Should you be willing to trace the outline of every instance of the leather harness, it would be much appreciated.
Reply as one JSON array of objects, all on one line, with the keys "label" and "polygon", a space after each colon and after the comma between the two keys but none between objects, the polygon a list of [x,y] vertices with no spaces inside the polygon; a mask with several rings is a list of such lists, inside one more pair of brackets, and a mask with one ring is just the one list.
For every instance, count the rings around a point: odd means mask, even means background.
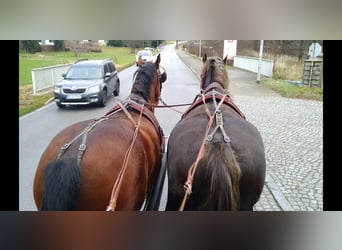
[{"label": "leather harness", "polygon": [[[146,106],[145,106],[141,104],[146,104],[146,102],[141,100],[130,97],[122,103],[127,108],[129,108],[136,112],[141,113],[150,121],[157,132],[159,136],[159,138],[162,148],[162,152],[164,152],[165,144],[165,140],[163,131],[160,125],[153,112],[149,110]],[[122,109],[119,105],[115,105],[114,107],[105,114],[105,116],[109,116],[113,114]]]},{"label": "leather harness", "polygon": [[[241,111],[234,103],[232,99],[229,95],[218,92],[218,91],[214,89],[219,86],[222,88],[220,84],[217,82],[213,82],[203,91],[204,93],[205,102],[212,100],[213,96],[215,99],[219,101],[223,98],[224,98],[223,104],[224,103],[231,107],[241,118],[246,119],[244,114]],[[183,119],[188,113],[196,107],[202,104],[203,104],[203,99],[202,95],[198,94],[195,98],[191,105],[183,114],[181,118]]]}]

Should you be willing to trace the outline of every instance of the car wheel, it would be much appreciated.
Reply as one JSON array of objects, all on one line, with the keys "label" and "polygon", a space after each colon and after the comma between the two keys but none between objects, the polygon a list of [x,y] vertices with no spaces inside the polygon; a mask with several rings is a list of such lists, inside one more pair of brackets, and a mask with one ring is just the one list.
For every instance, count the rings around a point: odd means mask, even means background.
[{"label": "car wheel", "polygon": [[118,96],[120,92],[120,82],[118,82],[117,87],[114,91],[113,94],[114,96]]},{"label": "car wheel", "polygon": [[61,104],[56,102],[56,104],[58,107],[59,108],[65,108],[66,105]]},{"label": "car wheel", "polygon": [[104,90],[102,91],[102,95],[99,101],[98,106],[101,107],[105,107],[106,105],[107,96],[107,92],[108,91]]}]

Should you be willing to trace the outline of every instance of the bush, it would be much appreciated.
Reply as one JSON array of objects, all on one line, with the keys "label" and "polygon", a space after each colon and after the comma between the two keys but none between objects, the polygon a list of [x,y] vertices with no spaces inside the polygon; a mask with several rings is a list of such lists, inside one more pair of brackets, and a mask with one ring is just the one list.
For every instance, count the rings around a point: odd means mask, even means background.
[{"label": "bush", "polygon": [[26,52],[33,54],[37,52],[40,52],[42,50],[40,45],[39,44],[37,40],[24,40],[23,42],[22,40],[23,47]]},{"label": "bush", "polygon": [[64,41],[62,40],[54,40],[54,46],[56,51],[63,51],[65,50]]},{"label": "bush", "polygon": [[93,48],[89,50],[91,51],[89,52],[101,53],[102,51],[102,49],[98,48]]}]

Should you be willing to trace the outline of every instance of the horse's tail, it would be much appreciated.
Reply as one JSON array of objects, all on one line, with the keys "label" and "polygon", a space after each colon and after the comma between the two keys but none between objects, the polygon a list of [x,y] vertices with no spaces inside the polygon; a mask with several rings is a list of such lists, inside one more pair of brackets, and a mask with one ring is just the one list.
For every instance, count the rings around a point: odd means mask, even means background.
[{"label": "horse's tail", "polygon": [[240,193],[239,186],[240,182],[241,170],[239,164],[236,159],[235,154],[229,143],[208,143],[205,147],[205,152],[199,164],[199,168],[204,171],[209,187],[209,191],[207,195],[207,201],[205,207],[209,208],[209,210],[238,210]]},{"label": "horse's tail", "polygon": [[68,210],[73,210],[74,208],[75,201],[78,195],[80,182],[80,171],[79,166],[76,159],[65,158],[67,159],[58,159],[54,161],[49,163],[46,167],[44,173],[44,179],[43,190],[42,203],[41,210],[51,210],[55,211]]}]

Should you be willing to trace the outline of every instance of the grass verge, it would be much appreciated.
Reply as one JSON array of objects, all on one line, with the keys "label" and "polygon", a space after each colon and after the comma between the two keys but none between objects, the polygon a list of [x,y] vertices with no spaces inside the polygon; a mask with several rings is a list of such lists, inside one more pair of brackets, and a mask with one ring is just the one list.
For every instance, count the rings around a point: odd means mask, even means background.
[{"label": "grass verge", "polygon": [[306,86],[299,86],[288,83],[281,80],[276,80],[268,78],[262,78],[260,82],[262,86],[266,87],[274,91],[279,94],[283,97],[289,98],[304,99],[310,100],[323,101],[323,89],[321,88],[310,88]]}]

